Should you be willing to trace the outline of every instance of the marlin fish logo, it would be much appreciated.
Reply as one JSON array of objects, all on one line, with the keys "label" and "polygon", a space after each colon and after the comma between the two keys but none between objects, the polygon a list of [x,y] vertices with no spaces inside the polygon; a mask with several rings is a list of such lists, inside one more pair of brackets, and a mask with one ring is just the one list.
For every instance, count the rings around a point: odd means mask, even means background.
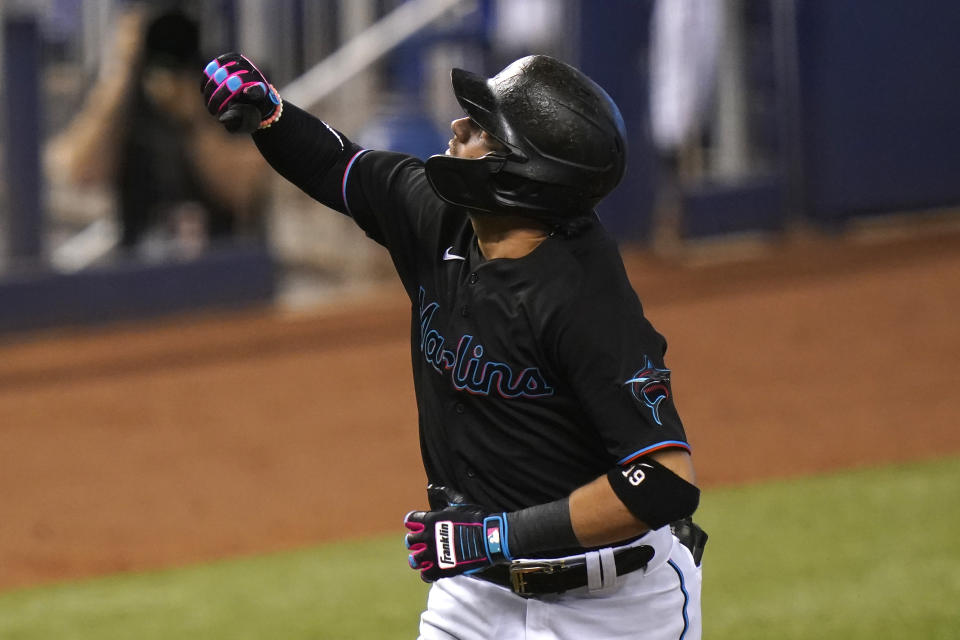
[{"label": "marlin fish logo", "polygon": [[623,384],[630,386],[630,391],[635,399],[649,408],[656,423],[662,426],[659,409],[662,402],[670,396],[670,370],[656,368],[648,357],[644,355],[644,366]]}]

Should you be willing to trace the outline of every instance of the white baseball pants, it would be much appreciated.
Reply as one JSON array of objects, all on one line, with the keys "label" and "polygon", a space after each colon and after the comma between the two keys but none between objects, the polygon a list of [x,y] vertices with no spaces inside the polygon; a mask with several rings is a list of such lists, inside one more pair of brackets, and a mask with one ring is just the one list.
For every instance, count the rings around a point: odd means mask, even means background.
[{"label": "white baseball pants", "polygon": [[420,621],[420,640],[702,640],[700,604],[701,570],[696,566],[689,551],[665,527],[649,533],[632,544],[650,544],[658,552],[645,570],[638,570],[619,577],[615,585],[591,592],[587,587],[556,595],[522,598],[507,589],[483,580],[462,576],[438,580],[430,589],[427,604]]}]

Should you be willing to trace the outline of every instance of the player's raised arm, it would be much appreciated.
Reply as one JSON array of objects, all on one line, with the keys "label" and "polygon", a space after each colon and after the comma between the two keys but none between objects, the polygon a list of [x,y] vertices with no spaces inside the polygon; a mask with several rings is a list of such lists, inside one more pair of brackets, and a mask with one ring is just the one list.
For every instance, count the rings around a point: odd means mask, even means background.
[{"label": "player's raised arm", "polygon": [[252,134],[257,147],[275,170],[312,197],[337,210],[346,213],[340,184],[347,164],[362,149],[321,120],[284,101],[255,64],[241,53],[226,53],[211,61],[204,67],[201,78],[201,89],[207,110],[231,132]]},{"label": "player's raised arm", "polygon": [[278,173],[313,198],[333,209],[350,216],[371,238],[390,249],[403,278],[412,269],[413,246],[423,231],[416,228],[443,204],[427,183],[421,160],[405,154],[364,149],[322,120],[282,99],[256,64],[240,53],[227,53],[209,62],[201,72],[201,89],[207,110],[231,132],[250,134],[261,154]]}]

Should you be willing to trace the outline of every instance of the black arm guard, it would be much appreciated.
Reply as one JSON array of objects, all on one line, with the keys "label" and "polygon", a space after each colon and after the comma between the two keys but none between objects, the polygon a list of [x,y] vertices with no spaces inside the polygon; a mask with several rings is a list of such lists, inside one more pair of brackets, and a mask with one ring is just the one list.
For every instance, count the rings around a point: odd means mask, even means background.
[{"label": "black arm guard", "polygon": [[657,529],[669,523],[692,515],[698,506],[700,490],[652,458],[643,458],[624,467],[616,467],[607,474],[611,487],[630,512],[652,529]]},{"label": "black arm guard", "polygon": [[563,549],[568,551],[582,548],[573,529],[570,514],[569,497],[549,503],[538,505],[506,514],[508,524],[509,542],[511,552],[515,558],[537,557],[546,552],[552,552]]}]

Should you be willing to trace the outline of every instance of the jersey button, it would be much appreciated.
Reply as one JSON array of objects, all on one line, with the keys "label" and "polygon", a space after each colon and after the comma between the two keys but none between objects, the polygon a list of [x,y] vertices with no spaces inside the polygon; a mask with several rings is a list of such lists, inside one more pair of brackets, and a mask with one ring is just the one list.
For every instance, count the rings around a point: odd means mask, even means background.
[{"label": "jersey button", "polygon": [[469,306],[467,305],[463,305],[460,310],[461,316],[466,317],[470,316]]},{"label": "jersey button", "polygon": [[473,478],[477,475],[475,471],[472,467],[468,467],[465,469],[465,473],[468,478]]},{"label": "jersey button", "polygon": [[455,412],[458,414],[463,414],[465,411],[465,406],[461,403],[457,403],[455,406]]},{"label": "jersey button", "polygon": [[469,283],[471,284],[475,284],[478,280],[478,273],[474,272],[470,274],[469,279]]}]

